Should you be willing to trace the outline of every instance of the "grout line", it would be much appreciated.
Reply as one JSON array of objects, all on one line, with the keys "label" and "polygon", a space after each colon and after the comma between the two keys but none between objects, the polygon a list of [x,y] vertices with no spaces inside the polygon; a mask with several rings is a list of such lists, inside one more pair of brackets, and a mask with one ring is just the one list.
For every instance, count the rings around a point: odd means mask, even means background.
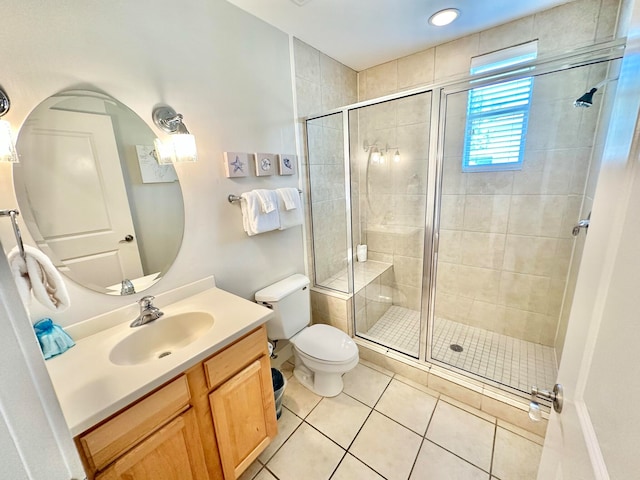
[{"label": "grout line", "polygon": [[425,442],[429,442],[461,460],[482,472],[488,474],[490,477],[490,473],[482,468],[473,463],[467,459],[452,451],[439,444],[433,440],[425,437]]},{"label": "grout line", "polygon": [[489,472],[490,476],[492,475],[494,459],[495,457],[495,448],[497,436],[497,427],[498,429],[497,423],[497,419],[494,428],[494,434],[492,448],[491,459]]},{"label": "grout line", "polygon": [[348,451],[344,449],[344,453],[340,460],[329,476],[329,480],[333,477],[346,457],[348,453]]},{"label": "grout line", "polygon": [[[438,404],[441,400],[440,399],[439,399],[433,412],[426,431],[424,436],[424,440],[429,442],[444,450],[460,459],[476,468],[481,471],[486,473],[490,473],[470,461],[433,440],[427,437],[432,420],[435,415]],[[495,444],[495,423],[494,426],[494,437],[493,441]],[[443,402],[449,404],[444,400],[442,400]],[[493,457],[493,451],[492,454]]]}]

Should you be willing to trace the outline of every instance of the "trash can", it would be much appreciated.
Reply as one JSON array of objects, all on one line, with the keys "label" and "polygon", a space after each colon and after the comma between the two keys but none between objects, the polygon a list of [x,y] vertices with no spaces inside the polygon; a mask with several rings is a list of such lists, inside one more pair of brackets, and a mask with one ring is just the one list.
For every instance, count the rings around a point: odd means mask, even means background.
[{"label": "trash can", "polygon": [[275,399],[276,416],[278,420],[281,416],[282,410],[282,402],[285,389],[287,383],[285,378],[281,372],[275,368],[271,368],[272,382],[274,391]]}]

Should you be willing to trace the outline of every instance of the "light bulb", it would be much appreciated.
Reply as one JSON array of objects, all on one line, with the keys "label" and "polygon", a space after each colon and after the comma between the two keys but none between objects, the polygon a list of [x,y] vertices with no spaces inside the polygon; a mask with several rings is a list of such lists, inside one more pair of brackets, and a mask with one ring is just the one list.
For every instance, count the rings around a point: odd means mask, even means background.
[{"label": "light bulb", "polygon": [[157,138],[154,141],[154,147],[155,149],[154,156],[159,164],[164,165],[168,164],[172,164],[174,160],[174,153],[173,145],[168,142],[164,142]]},{"label": "light bulb", "polygon": [[13,141],[11,131],[11,127],[8,121],[0,120],[0,162],[18,163],[18,158]]},{"label": "light bulb", "polygon": [[380,153],[379,163],[381,164],[385,164],[386,160],[385,156],[385,152],[384,151]]},{"label": "light bulb", "polygon": [[192,134],[174,134],[169,136],[175,152],[175,162],[193,162],[197,161],[197,154],[195,138]]},{"label": "light bulb", "polygon": [[393,162],[395,163],[399,163],[400,161],[400,156],[399,151],[397,148],[393,156]]},{"label": "light bulb", "polygon": [[444,26],[449,24],[456,20],[460,14],[459,10],[453,8],[449,8],[437,12],[429,18],[429,24],[436,26]]},{"label": "light bulb", "polygon": [[164,142],[159,139],[155,139],[154,143],[155,149],[155,156],[159,164],[168,164],[184,162],[193,162],[197,161],[197,153],[195,141],[195,136],[188,134],[171,134]]},{"label": "light bulb", "polygon": [[380,163],[380,153],[377,148],[374,148],[374,149],[371,155],[371,160],[373,164],[377,164]]}]

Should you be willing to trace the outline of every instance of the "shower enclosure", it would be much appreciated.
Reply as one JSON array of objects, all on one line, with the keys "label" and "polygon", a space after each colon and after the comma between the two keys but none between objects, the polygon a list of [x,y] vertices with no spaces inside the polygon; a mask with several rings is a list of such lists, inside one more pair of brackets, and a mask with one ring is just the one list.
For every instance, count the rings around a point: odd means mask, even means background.
[{"label": "shower enclosure", "polygon": [[[456,83],[436,85],[349,106],[307,119],[306,129],[315,290],[348,298],[354,335],[420,361],[437,364],[516,392],[529,392],[532,385],[549,386],[555,384],[557,360],[561,354],[586,229],[573,227],[588,217],[597,179],[601,146],[597,126],[607,124],[607,102],[621,46],[613,43],[541,60],[526,58],[519,65],[503,66]],[[591,108],[574,108],[573,101],[597,83],[603,83]]]}]

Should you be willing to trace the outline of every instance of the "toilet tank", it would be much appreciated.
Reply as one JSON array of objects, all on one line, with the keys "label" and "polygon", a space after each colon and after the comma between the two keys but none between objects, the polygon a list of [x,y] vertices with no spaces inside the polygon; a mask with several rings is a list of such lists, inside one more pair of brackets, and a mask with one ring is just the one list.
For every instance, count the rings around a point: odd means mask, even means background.
[{"label": "toilet tank", "polygon": [[271,307],[274,312],[274,317],[267,322],[267,332],[270,339],[274,340],[290,338],[308,325],[310,321],[310,303],[309,280],[305,275],[295,274],[258,291],[255,295],[255,299],[258,303]]}]

